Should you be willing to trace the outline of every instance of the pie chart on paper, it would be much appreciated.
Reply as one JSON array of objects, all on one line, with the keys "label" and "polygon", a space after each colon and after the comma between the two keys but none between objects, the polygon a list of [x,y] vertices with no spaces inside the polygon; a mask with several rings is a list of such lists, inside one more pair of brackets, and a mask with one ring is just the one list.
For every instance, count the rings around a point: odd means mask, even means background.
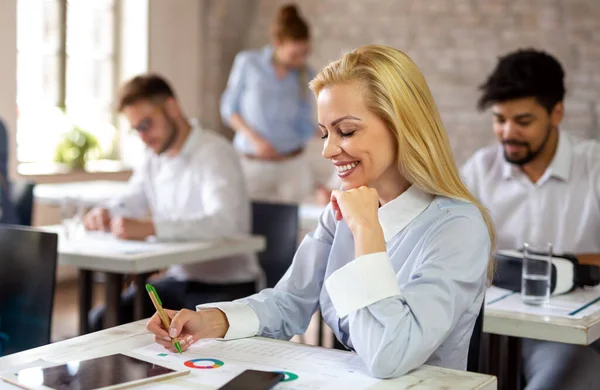
[{"label": "pie chart on paper", "polygon": [[214,369],[222,367],[225,364],[221,361],[216,359],[208,358],[197,358],[193,359],[183,362],[186,367],[197,369]]},{"label": "pie chart on paper", "polygon": [[299,377],[298,375],[291,372],[283,371],[275,371],[276,373],[283,374],[284,376],[284,380],[283,378],[282,382],[290,382],[298,379]]}]

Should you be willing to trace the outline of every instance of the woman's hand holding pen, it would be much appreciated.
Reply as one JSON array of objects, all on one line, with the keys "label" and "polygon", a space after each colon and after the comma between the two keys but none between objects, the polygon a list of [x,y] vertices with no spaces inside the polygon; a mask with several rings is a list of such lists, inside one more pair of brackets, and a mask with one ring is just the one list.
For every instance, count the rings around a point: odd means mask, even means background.
[{"label": "woman's hand holding pen", "polygon": [[178,338],[181,347],[183,351],[187,350],[190,345],[201,339],[212,338],[223,338],[229,328],[229,324],[225,315],[221,310],[215,308],[196,311],[185,309],[178,311],[164,309],[165,312],[171,320],[170,330],[164,329],[158,313],[154,314],[147,323],[147,330],[154,334],[155,338],[155,342],[163,346],[171,352],[177,352],[171,341],[172,338]]}]

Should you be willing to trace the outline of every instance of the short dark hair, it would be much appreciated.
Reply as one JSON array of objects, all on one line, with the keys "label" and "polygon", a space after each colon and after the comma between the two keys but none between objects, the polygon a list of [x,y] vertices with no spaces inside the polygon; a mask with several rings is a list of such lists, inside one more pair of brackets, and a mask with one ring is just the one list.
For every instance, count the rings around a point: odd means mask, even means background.
[{"label": "short dark hair", "polygon": [[550,113],[558,102],[562,101],[565,95],[564,74],[563,68],[556,58],[545,52],[532,49],[521,49],[501,57],[495,68],[484,83],[478,88],[484,92],[478,102],[478,109],[483,110],[495,103],[526,97],[533,97]]},{"label": "short dark hair", "polygon": [[142,74],[144,75],[139,75],[126,82],[119,90],[117,109],[120,112],[126,107],[142,100],[152,100],[168,98],[170,97],[175,98],[173,90],[167,81],[162,77],[156,74]]}]

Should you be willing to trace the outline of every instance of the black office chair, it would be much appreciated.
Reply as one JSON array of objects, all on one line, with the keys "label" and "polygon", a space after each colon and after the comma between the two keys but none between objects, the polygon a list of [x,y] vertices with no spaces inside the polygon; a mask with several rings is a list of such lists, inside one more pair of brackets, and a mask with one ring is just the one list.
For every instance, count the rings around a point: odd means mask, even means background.
[{"label": "black office chair", "polygon": [[51,322],[55,284],[58,236],[54,233],[43,232],[28,228],[6,225],[0,225],[0,340],[2,353],[6,355],[48,344],[50,340]]},{"label": "black office chair", "polygon": [[13,206],[10,194],[10,184],[8,181],[8,167],[9,153],[7,129],[0,118],[0,224],[15,224],[19,222],[16,214],[15,207]]},{"label": "black office chair", "polygon": [[266,237],[266,249],[258,255],[260,264],[266,276],[266,288],[273,288],[285,273],[291,264],[297,248],[298,232],[298,206],[291,204],[280,204],[274,203],[252,202],[252,209],[253,224],[252,233]]},{"label": "black office chair", "polygon": [[11,181],[10,195],[14,208],[15,208],[19,224],[26,226],[31,226],[32,224],[34,197],[34,192],[35,182],[24,180]]},{"label": "black office chair", "polygon": [[480,360],[481,340],[483,331],[484,311],[484,303],[481,308],[478,316],[475,323],[472,335],[470,341],[468,352],[467,363],[467,371],[474,372],[480,372]]}]

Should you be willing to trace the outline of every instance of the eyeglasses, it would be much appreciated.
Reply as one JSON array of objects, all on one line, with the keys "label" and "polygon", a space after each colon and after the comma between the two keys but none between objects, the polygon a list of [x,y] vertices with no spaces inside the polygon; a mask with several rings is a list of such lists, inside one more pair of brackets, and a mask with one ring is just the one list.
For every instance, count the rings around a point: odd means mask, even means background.
[{"label": "eyeglasses", "polygon": [[131,132],[136,131],[141,134],[143,134],[149,131],[153,126],[154,122],[152,118],[152,116],[154,116],[156,112],[160,111],[163,109],[162,105],[158,105],[153,108],[153,109],[150,114],[143,119],[135,126],[130,129]]}]

